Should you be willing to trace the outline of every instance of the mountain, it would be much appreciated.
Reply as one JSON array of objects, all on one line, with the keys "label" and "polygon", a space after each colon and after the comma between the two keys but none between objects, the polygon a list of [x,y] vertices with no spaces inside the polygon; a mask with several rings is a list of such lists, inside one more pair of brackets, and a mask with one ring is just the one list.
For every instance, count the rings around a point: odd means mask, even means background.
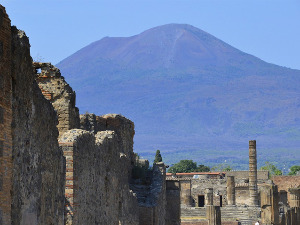
[{"label": "mountain", "polygon": [[60,62],[57,66],[77,93],[77,104],[83,114],[87,111],[97,114],[120,113],[133,121],[136,127],[135,144],[135,151],[152,160],[156,149],[160,149],[165,162],[172,164],[182,159],[191,159],[207,165],[228,162],[236,169],[246,169],[248,161],[248,140],[256,139],[260,166],[266,161],[274,162],[280,169],[300,163],[299,149],[300,145],[300,71],[279,66],[265,62],[256,57],[243,52],[207,33],[190,25],[169,24],[150,29],[131,37],[106,37],[83,48]]}]

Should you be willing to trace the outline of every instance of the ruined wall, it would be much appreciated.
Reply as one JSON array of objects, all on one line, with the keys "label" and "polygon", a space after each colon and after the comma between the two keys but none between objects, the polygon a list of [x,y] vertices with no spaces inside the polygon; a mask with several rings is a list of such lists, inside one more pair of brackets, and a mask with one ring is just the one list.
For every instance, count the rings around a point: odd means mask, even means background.
[{"label": "ruined wall", "polygon": [[166,199],[167,203],[166,208],[166,225],[179,225],[180,223],[180,216],[181,212],[180,208],[180,185],[179,181],[166,180]]},{"label": "ruined wall", "polygon": [[12,96],[11,77],[11,29],[10,20],[5,12],[5,8],[0,5],[0,224],[6,225],[11,223],[11,196],[10,194],[12,186],[11,182],[12,176],[12,138],[11,133],[12,111],[12,104],[11,100]]},{"label": "ruined wall", "polygon": [[250,201],[249,196],[250,194],[249,189],[249,185],[247,184],[237,184],[236,187],[235,191],[236,199],[236,205],[250,205]]},{"label": "ruined wall", "polygon": [[[150,187],[144,186],[144,190],[139,189],[141,185],[135,185],[135,187],[131,186],[136,193],[139,200],[139,225],[164,225],[166,222],[166,206],[167,202],[166,197],[166,168],[163,162],[153,164],[152,180]],[[140,194],[145,198],[139,198]]]},{"label": "ruined wall", "polygon": [[278,186],[278,191],[281,193],[286,193],[287,195],[287,200],[289,203],[291,197],[289,192],[289,188],[295,188],[300,187],[300,176],[273,176],[272,179],[274,183],[274,184]]},{"label": "ruined wall", "polygon": [[226,184],[226,180],[224,179],[212,179],[208,180],[200,179],[193,179],[191,182],[192,185],[191,194],[195,202],[195,206],[198,206],[198,196],[201,195],[205,196],[205,190],[209,188],[213,188],[213,201],[215,206],[220,206],[221,202],[221,197],[222,199],[222,206],[227,205],[227,197]]},{"label": "ruined wall", "polygon": [[129,188],[129,179],[131,172],[131,163],[133,154],[132,150],[133,142],[134,128],[133,123],[124,117],[117,115],[106,115],[105,118],[110,121],[106,124],[111,130],[100,131],[95,135],[90,132],[78,129],[75,129],[65,132],[60,139],[60,145],[66,157],[67,168],[66,181],[66,197],[69,204],[67,217],[69,221],[73,220],[73,224],[123,224],[134,225],[139,223],[138,212],[138,203],[134,194]]},{"label": "ruined wall", "polygon": [[0,71],[1,75],[0,82],[1,89],[0,100],[1,105],[0,110],[0,124],[2,124],[0,145],[0,149],[1,173],[5,171],[3,178],[0,183],[0,195],[1,199],[0,208],[0,224],[63,224],[64,192],[64,159],[57,142],[57,138],[58,132],[56,126],[57,122],[56,118],[56,114],[52,106],[43,96],[34,79],[34,72],[30,55],[30,46],[29,41],[24,32],[20,31],[15,27],[10,27],[10,22],[6,14],[4,8],[0,5]]},{"label": "ruined wall", "polygon": [[[236,181],[241,182],[242,182],[249,179],[249,172],[248,170],[242,171],[238,171],[232,170],[234,171],[226,171],[226,176],[234,176]],[[265,181],[269,179],[269,172],[264,170],[257,170],[257,177],[258,183],[260,183]]]},{"label": "ruined wall", "polygon": [[34,72],[30,55],[30,47],[28,39],[24,32],[18,30],[12,26],[12,63],[13,113],[12,133],[13,135],[13,172],[12,207],[12,224],[63,224],[64,194],[64,168],[65,168],[63,155],[59,148],[57,140],[58,135],[56,114],[52,106],[44,97],[34,79]]},{"label": "ruined wall", "polygon": [[279,198],[277,186],[270,184],[265,184],[260,187],[260,192],[261,212],[261,220],[263,224],[279,224],[279,211],[278,206]]},{"label": "ruined wall", "polygon": [[61,76],[60,70],[49,63],[42,63],[36,62],[33,64],[36,70],[36,79],[39,86],[45,98],[49,100],[52,104],[57,113],[59,122],[57,126],[59,131],[59,137],[68,130],[76,128],[80,128],[79,111],[75,105],[76,101],[76,94],[65,80],[63,76]]},{"label": "ruined wall", "polygon": [[182,206],[194,206],[194,203],[191,194],[191,180],[181,180],[180,182],[179,180],[180,188],[180,197],[181,201],[180,201]]}]

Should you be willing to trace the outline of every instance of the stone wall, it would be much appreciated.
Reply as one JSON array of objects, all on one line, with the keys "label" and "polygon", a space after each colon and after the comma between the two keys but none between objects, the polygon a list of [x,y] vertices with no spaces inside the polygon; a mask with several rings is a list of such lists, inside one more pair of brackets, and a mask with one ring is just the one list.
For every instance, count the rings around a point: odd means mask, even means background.
[{"label": "stone wall", "polygon": [[195,205],[195,201],[192,199],[191,190],[192,186],[191,184],[191,180],[181,180],[180,182],[179,180],[180,190],[180,199],[181,205],[186,206],[193,206]]},{"label": "stone wall", "polygon": [[[226,171],[226,176],[234,176],[236,181],[241,182],[244,180],[250,179],[249,178],[249,172],[248,170],[242,171],[238,171],[232,170],[234,171]],[[269,172],[264,170],[259,170],[258,169],[257,174],[258,183],[260,183],[269,179]]]},{"label": "stone wall", "polygon": [[261,214],[261,220],[263,224],[279,224],[279,210],[278,206],[279,198],[277,186],[276,186],[272,184],[265,184],[260,187],[260,194]]},{"label": "stone wall", "polygon": [[152,177],[150,185],[134,184],[131,185],[132,190],[136,193],[138,199],[139,207],[139,225],[164,225],[166,222],[166,206],[167,202],[166,197],[166,168],[163,162],[159,163],[155,163],[153,166],[153,170],[151,176]]},{"label": "stone wall", "polygon": [[12,215],[12,224],[63,224],[64,194],[64,172],[65,164],[63,155],[58,145],[57,139],[58,135],[56,114],[52,106],[44,97],[34,79],[34,75],[30,53],[30,47],[28,39],[24,32],[20,31],[13,27],[12,30],[12,64],[13,112],[13,120],[12,124],[13,130],[13,164]]},{"label": "stone wall", "polygon": [[80,128],[79,111],[77,107],[75,106],[76,102],[76,94],[65,80],[63,76],[61,76],[60,70],[49,63],[44,63],[37,62],[33,63],[36,73],[36,79],[39,86],[45,98],[49,100],[52,104],[57,113],[59,122],[57,126],[59,131],[59,137],[68,130],[76,128]]},{"label": "stone wall", "polygon": [[11,29],[10,20],[5,12],[5,8],[0,5],[0,224],[6,225],[11,223],[11,194],[10,196],[12,185],[11,181],[12,177],[12,138],[11,134],[12,112],[12,105],[11,98],[12,100],[11,73]]},{"label": "stone wall", "polygon": [[181,212],[180,207],[180,185],[179,181],[166,180],[166,199],[167,203],[166,208],[166,225],[179,225],[180,223],[180,216]]},{"label": "stone wall", "polygon": [[278,190],[280,194],[287,194],[287,200],[289,203],[291,197],[289,191],[290,188],[295,188],[300,187],[300,176],[273,176],[272,179],[274,183],[274,184],[278,186]]},{"label": "stone wall", "polygon": [[1,72],[0,85],[2,86],[0,94],[0,118],[1,130],[0,151],[1,169],[0,180],[0,195],[1,199],[0,208],[0,224],[33,224],[63,224],[64,194],[64,172],[65,164],[63,155],[59,148],[57,140],[58,135],[56,114],[52,106],[43,96],[34,78],[34,70],[32,66],[32,60],[30,56],[30,46],[29,41],[24,32],[19,30],[15,27],[10,27],[10,22],[6,14],[4,8],[0,5],[0,64]]},{"label": "stone wall", "polygon": [[191,191],[191,195],[194,200],[195,204],[195,206],[198,206],[198,196],[201,195],[205,196],[205,190],[209,188],[213,188],[213,202],[214,206],[227,205],[227,198],[226,183],[226,179],[211,179],[207,180],[203,179],[193,179],[191,182],[192,187]]},{"label": "stone wall", "polygon": [[60,139],[60,145],[66,157],[67,168],[66,181],[66,196],[69,206],[66,216],[68,219],[67,224],[71,224],[71,220],[75,224],[125,224],[132,225],[139,224],[138,212],[139,212],[137,199],[134,194],[129,188],[129,179],[131,175],[131,165],[133,153],[132,151],[134,130],[133,123],[124,117],[117,115],[106,115],[105,117],[108,121],[106,124],[111,130],[100,131],[95,135],[93,132],[77,129],[70,130],[64,133]]},{"label": "stone wall", "polygon": [[250,193],[249,190],[249,186],[247,185],[237,185],[235,190],[236,194],[235,192],[236,198],[236,205],[250,205],[251,203],[249,197]]}]

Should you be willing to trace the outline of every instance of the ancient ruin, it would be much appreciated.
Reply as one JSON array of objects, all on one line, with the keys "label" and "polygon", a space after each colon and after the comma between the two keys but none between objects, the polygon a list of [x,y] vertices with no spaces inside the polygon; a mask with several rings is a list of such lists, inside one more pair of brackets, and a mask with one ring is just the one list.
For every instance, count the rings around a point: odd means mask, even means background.
[{"label": "ancient ruin", "polygon": [[4,7],[0,5],[0,167],[0,225],[11,225],[86,224],[159,225],[197,224],[202,225],[252,225],[256,220],[264,224],[289,225],[298,225],[300,220],[300,176],[281,176],[270,179],[267,171],[257,171],[256,141],[249,141],[249,171],[234,171],[202,173],[186,173],[172,174],[166,173],[166,165],[162,162],[149,166],[149,161],[140,158],[133,151],[134,123],[124,116],[116,114],[108,114],[100,116],[88,113],[80,116],[76,103],[76,95],[57,68],[49,63],[33,62],[31,57],[29,40],[25,33],[12,26]]},{"label": "ancient ruin", "polygon": [[268,171],[257,171],[256,141],[249,141],[249,142],[249,171],[204,172],[200,173],[177,173],[175,174],[167,173],[167,184],[171,186],[172,183],[178,187],[180,199],[177,204],[180,204],[180,211],[181,224],[190,225],[197,224],[201,225],[234,224],[251,225],[258,221],[262,224],[276,224],[284,225],[291,224],[295,225],[299,223],[299,193],[300,181],[299,176],[275,176],[271,181]]}]

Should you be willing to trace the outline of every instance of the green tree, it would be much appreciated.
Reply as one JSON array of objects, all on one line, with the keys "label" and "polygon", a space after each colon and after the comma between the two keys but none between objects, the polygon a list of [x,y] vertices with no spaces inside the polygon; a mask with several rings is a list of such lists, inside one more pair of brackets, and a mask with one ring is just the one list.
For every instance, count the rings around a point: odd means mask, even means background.
[{"label": "green tree", "polygon": [[296,175],[299,170],[300,172],[300,166],[295,165],[291,167],[290,170],[289,174],[287,175]]},{"label": "green tree", "polygon": [[201,164],[200,166],[199,164],[195,171],[196,172],[209,172],[210,171],[210,167],[206,166]]},{"label": "green tree", "polygon": [[269,177],[271,177],[275,175],[282,175],[282,171],[278,169],[275,165],[267,161],[266,163],[265,161],[265,166],[263,166],[259,169],[264,170],[270,171],[269,172]]},{"label": "green tree", "polygon": [[162,157],[159,149],[158,151],[157,149],[154,161],[154,163],[162,162]]},{"label": "green tree", "polygon": [[175,164],[171,167],[169,168],[168,172],[173,173],[181,173],[198,172],[209,172],[210,170],[210,168],[206,166],[202,165],[197,166],[197,163],[192,160],[180,160],[180,162]]}]

